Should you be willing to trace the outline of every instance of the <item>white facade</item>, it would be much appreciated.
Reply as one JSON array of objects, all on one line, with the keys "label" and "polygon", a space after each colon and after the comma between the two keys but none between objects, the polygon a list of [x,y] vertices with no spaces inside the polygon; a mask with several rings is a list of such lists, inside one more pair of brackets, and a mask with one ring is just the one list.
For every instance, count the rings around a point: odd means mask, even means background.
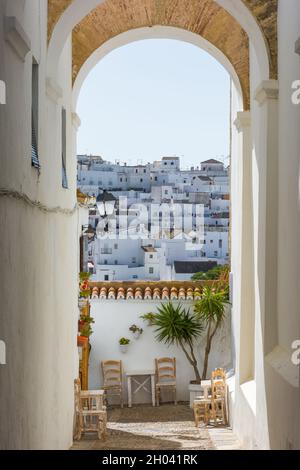
[{"label": "white facade", "polygon": [[[223,163],[215,161],[209,168],[199,169],[182,172],[180,168],[180,159],[176,157],[164,157],[159,161],[143,166],[130,166],[110,163],[93,156],[78,156],[78,185],[81,191],[96,196],[100,188],[111,191],[116,198],[126,197],[128,210],[127,217],[128,227],[138,222],[151,232],[151,238],[155,235],[154,225],[171,224],[170,213],[171,204],[178,204],[178,212],[173,221],[175,229],[181,231],[183,227],[183,204],[189,204],[192,216],[191,229],[197,230],[200,215],[197,211],[196,205],[203,205],[205,213],[203,239],[199,248],[193,246],[188,249],[185,242],[177,243],[178,249],[175,258],[165,257],[162,249],[158,253],[158,259],[156,264],[149,265],[146,258],[141,260],[140,251],[142,246],[147,241],[122,240],[117,250],[118,240],[125,234],[118,231],[116,242],[95,240],[93,281],[135,279],[172,280],[172,266],[174,262],[191,258],[215,258],[221,264],[228,263],[229,257],[228,239],[229,227],[229,210],[230,206],[229,195],[228,172],[224,167]],[[172,245],[172,241],[158,231],[155,243],[156,248]],[[96,229],[99,219],[94,209],[91,213],[90,223]]]}]

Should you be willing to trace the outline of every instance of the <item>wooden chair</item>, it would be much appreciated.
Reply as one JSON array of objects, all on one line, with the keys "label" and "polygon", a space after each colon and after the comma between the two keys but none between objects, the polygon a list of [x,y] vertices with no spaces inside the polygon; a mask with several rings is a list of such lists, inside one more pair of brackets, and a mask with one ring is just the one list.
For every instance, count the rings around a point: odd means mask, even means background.
[{"label": "wooden chair", "polygon": [[212,397],[211,395],[212,405],[212,416],[216,424],[219,418],[225,426],[227,423],[226,402],[227,392],[226,375],[224,370],[219,368],[212,372],[211,379],[211,389]]},{"label": "wooden chair", "polygon": [[207,398],[201,397],[202,398],[198,398],[193,402],[193,406],[195,421],[195,426],[198,427],[200,422],[203,421],[205,425],[208,425],[210,420],[211,414],[211,409],[212,405],[211,398]]},{"label": "wooden chair", "polygon": [[161,358],[155,359],[156,373],[156,402],[158,407],[160,403],[160,396],[162,390],[171,389],[173,390],[174,397],[174,401],[175,405],[177,404],[176,389],[176,358]]},{"label": "wooden chair", "polygon": [[124,404],[123,401],[123,393],[122,378],[123,374],[122,365],[122,361],[107,360],[109,361],[101,361],[101,367],[103,379],[103,386],[100,388],[105,391],[105,395],[106,403],[109,396],[113,396],[115,395],[120,397],[120,404],[122,409]]},{"label": "wooden chair", "polygon": [[75,408],[76,422],[74,440],[80,440],[84,432],[97,432],[98,436],[98,439],[105,439],[106,437],[107,415],[106,408],[103,404],[103,391],[96,391],[92,390],[82,391],[80,379],[75,379],[74,383],[75,393]]}]

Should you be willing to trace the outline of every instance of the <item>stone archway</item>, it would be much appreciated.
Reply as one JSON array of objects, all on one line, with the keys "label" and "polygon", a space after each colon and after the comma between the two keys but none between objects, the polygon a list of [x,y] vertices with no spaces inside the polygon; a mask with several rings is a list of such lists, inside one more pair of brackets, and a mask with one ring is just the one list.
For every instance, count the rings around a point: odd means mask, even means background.
[{"label": "stone archway", "polygon": [[278,0],[261,0],[254,3],[249,0],[237,0],[233,3],[229,0],[188,0],[180,1],[164,0],[159,2],[155,0],[124,0],[120,3],[113,0],[87,0],[83,2],[76,0],[48,0],[48,40],[49,44],[48,65],[48,74],[49,78],[55,78],[55,72],[60,54],[68,35],[72,32],[73,54],[73,83],[85,62],[94,51],[107,41],[121,33],[133,29],[158,25],[177,27],[198,34],[215,46],[227,57],[235,69],[240,81],[244,97],[244,108],[249,109],[250,100],[249,65],[249,40],[253,44],[262,73],[261,79],[277,79],[277,6]]},{"label": "stone archway", "polygon": [[242,87],[238,76],[235,69],[225,55],[218,49],[209,42],[197,34],[178,28],[167,26],[155,26],[151,28],[140,28],[127,31],[118,35],[107,41],[92,53],[85,62],[80,69],[73,84],[73,109],[76,110],[78,97],[82,86],[86,78],[91,71],[104,57],[115,49],[136,41],[150,39],[172,39],[192,44],[207,52],[219,62],[227,71],[231,77],[239,99],[239,106],[242,111],[244,106],[243,93]]}]

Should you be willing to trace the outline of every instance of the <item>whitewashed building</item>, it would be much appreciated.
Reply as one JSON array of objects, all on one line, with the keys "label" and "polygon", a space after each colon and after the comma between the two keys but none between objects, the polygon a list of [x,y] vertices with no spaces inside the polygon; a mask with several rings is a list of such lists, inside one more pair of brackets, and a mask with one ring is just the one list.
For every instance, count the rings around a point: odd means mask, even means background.
[{"label": "whitewashed building", "polygon": [[[141,258],[141,250],[146,241],[124,240],[118,244],[119,232],[115,242],[107,240],[95,240],[93,277],[94,281],[143,279],[156,280],[171,280],[175,275],[174,262],[192,258],[200,261],[214,259],[221,265],[229,262],[229,249],[228,245],[230,200],[229,199],[229,180],[228,171],[220,161],[210,160],[189,171],[181,171],[179,157],[164,157],[152,164],[133,166],[114,164],[105,161],[100,157],[78,155],[78,186],[81,191],[95,196],[103,189],[109,191],[117,198],[126,197],[128,206],[127,218],[129,226],[137,220],[150,232],[155,225],[170,223],[172,216],[168,213],[172,204],[177,204],[179,213],[173,216],[172,222],[178,231],[184,228],[182,216],[185,205],[189,205],[191,213],[191,230],[196,230],[200,215],[196,209],[196,205],[203,205],[204,211],[203,232],[201,238],[201,247],[192,246],[188,250],[185,242],[177,244],[180,248],[177,252],[175,259],[167,258],[160,242],[155,243],[157,262],[155,266],[147,266],[147,256]],[[168,252],[168,244],[172,245],[172,238],[158,232],[158,238],[163,240],[163,245]],[[91,213],[90,224],[96,229],[98,223],[97,210],[93,209]],[[187,275],[181,277],[186,280]],[[115,246],[122,247],[116,250]]]}]

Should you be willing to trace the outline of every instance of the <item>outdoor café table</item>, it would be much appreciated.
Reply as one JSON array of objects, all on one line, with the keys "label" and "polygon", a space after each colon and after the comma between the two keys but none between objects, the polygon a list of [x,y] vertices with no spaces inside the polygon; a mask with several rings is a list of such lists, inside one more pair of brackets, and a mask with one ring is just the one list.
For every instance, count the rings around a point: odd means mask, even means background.
[{"label": "outdoor caf\u00e9 table", "polygon": [[[151,395],[152,399],[152,405],[155,406],[155,370],[136,370],[134,371],[130,371],[126,372],[127,383],[128,391],[128,407],[131,408],[132,406],[132,396],[139,392],[138,391],[142,389]],[[137,386],[135,390],[133,390],[132,383],[133,381]]]}]

